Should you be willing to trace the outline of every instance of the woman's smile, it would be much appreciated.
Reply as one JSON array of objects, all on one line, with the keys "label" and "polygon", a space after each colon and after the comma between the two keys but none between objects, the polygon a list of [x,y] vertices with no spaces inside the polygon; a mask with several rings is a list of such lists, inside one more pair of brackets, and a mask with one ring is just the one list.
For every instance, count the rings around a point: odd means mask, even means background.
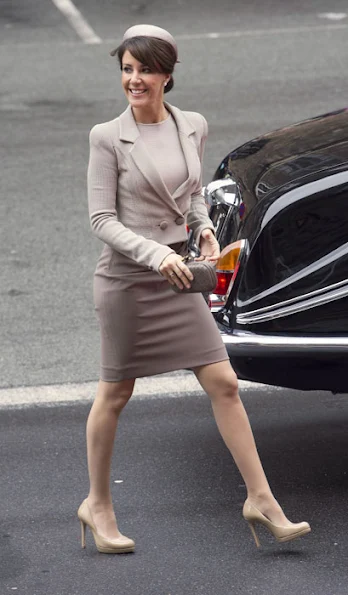
[{"label": "woman's smile", "polygon": [[132,95],[137,96],[141,95],[145,93],[146,93],[146,89],[137,89],[129,88],[129,92],[130,91]]}]

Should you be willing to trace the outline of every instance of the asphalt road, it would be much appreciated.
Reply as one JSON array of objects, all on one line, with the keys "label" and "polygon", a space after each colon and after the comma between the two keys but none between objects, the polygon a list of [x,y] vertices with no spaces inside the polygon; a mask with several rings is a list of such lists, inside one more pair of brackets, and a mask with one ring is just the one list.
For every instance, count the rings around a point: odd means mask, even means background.
[{"label": "asphalt road", "polygon": [[295,520],[307,519],[312,525],[312,534],[288,544],[277,544],[265,530],[260,531],[261,549],[256,548],[248,527],[240,515],[246,492],[243,483],[215,427],[208,400],[203,395],[133,400],[125,410],[119,427],[118,448],[112,471],[113,496],[121,529],[137,541],[136,553],[124,556],[99,555],[88,532],[86,550],[79,549],[80,530],[75,511],[87,492],[87,474],[84,453],[84,424],[88,409],[87,405],[2,411],[0,419],[1,443],[1,560],[0,595],[14,592],[25,595],[270,595],[346,595],[347,591],[347,469],[346,446],[348,403],[346,397],[333,397],[327,394],[249,389],[243,396],[269,479],[277,497],[290,517]]},{"label": "asphalt road", "polygon": [[[204,182],[208,182],[222,158],[233,148],[259,134],[346,105],[348,48],[347,1],[336,0],[334,8],[323,1],[239,1],[175,0],[169,3],[79,0],[76,5],[100,43],[86,44],[51,0],[1,0],[0,5],[0,124],[1,128],[0,233],[0,398],[6,406],[1,410],[0,509],[1,527],[0,592],[30,595],[253,595],[345,595],[347,591],[347,541],[345,520],[347,481],[346,432],[348,397],[242,385],[242,393],[272,487],[291,519],[309,519],[314,532],[289,546],[276,544],[262,531],[262,549],[257,551],[240,513],[246,490],[215,428],[207,398],[189,384],[184,374],[160,380],[157,387],[145,384],[124,412],[113,469],[113,488],[121,528],[138,542],[134,556],[99,556],[89,537],[87,551],[79,550],[79,529],[75,512],[87,489],[84,426],[94,383],[98,376],[99,340],[92,302],[92,275],[101,246],[90,234],[86,201],[86,173],[89,129],[96,123],[115,117],[125,106],[118,79],[117,64],[107,55],[127,27],[137,22],[154,22],[171,30],[178,40],[181,60],[168,101],[182,108],[202,111],[209,123],[210,131],[205,158]],[[41,404],[65,399],[80,399],[62,407]],[[333,9],[340,18],[322,16]]]}]

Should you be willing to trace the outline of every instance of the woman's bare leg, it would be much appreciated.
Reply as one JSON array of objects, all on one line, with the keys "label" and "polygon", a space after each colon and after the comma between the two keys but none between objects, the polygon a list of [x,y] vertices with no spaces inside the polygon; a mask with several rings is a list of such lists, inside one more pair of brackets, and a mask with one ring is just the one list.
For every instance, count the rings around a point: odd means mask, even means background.
[{"label": "woman's bare leg", "polygon": [[266,477],[258,454],[250,424],[244,407],[238,393],[238,380],[228,361],[225,361],[204,366],[195,369],[194,371],[198,380],[205,391],[210,397],[216,422],[221,435],[232,455],[246,485],[249,500],[272,521],[278,524],[288,524],[289,522],[273,495]]},{"label": "woman's bare leg", "polygon": [[101,535],[110,539],[120,536],[113,508],[110,484],[110,472],[114,441],[119,417],[124,407],[132,395],[135,380],[128,380],[120,382],[105,382],[100,379],[96,397],[90,412],[87,423],[87,449],[88,467],[90,482],[90,489],[88,497],[88,502],[97,531]]}]

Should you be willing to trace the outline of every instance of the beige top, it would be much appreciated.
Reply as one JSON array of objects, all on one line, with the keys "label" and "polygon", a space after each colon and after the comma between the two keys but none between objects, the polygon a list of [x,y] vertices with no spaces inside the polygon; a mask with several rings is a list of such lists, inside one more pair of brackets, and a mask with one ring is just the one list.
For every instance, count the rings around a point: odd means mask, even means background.
[{"label": "beige top", "polygon": [[145,143],[149,153],[170,194],[173,194],[184,182],[188,176],[188,171],[181,145],[179,140],[178,131],[173,117],[170,115],[167,119],[155,124],[147,124],[137,123],[140,134]]}]

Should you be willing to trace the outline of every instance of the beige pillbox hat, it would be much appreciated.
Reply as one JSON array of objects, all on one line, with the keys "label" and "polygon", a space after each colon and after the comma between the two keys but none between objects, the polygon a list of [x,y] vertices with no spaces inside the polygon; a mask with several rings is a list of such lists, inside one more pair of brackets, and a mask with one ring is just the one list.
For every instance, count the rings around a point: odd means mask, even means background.
[{"label": "beige pillbox hat", "polygon": [[[160,27],[154,25],[144,24],[135,25],[127,29],[123,37],[123,41],[139,36],[152,37],[163,40],[169,43],[174,49],[177,57],[178,57],[178,51],[176,42],[173,36],[166,30]],[[117,48],[110,53],[113,57],[117,52]],[[179,61],[177,58],[177,63]]]}]

